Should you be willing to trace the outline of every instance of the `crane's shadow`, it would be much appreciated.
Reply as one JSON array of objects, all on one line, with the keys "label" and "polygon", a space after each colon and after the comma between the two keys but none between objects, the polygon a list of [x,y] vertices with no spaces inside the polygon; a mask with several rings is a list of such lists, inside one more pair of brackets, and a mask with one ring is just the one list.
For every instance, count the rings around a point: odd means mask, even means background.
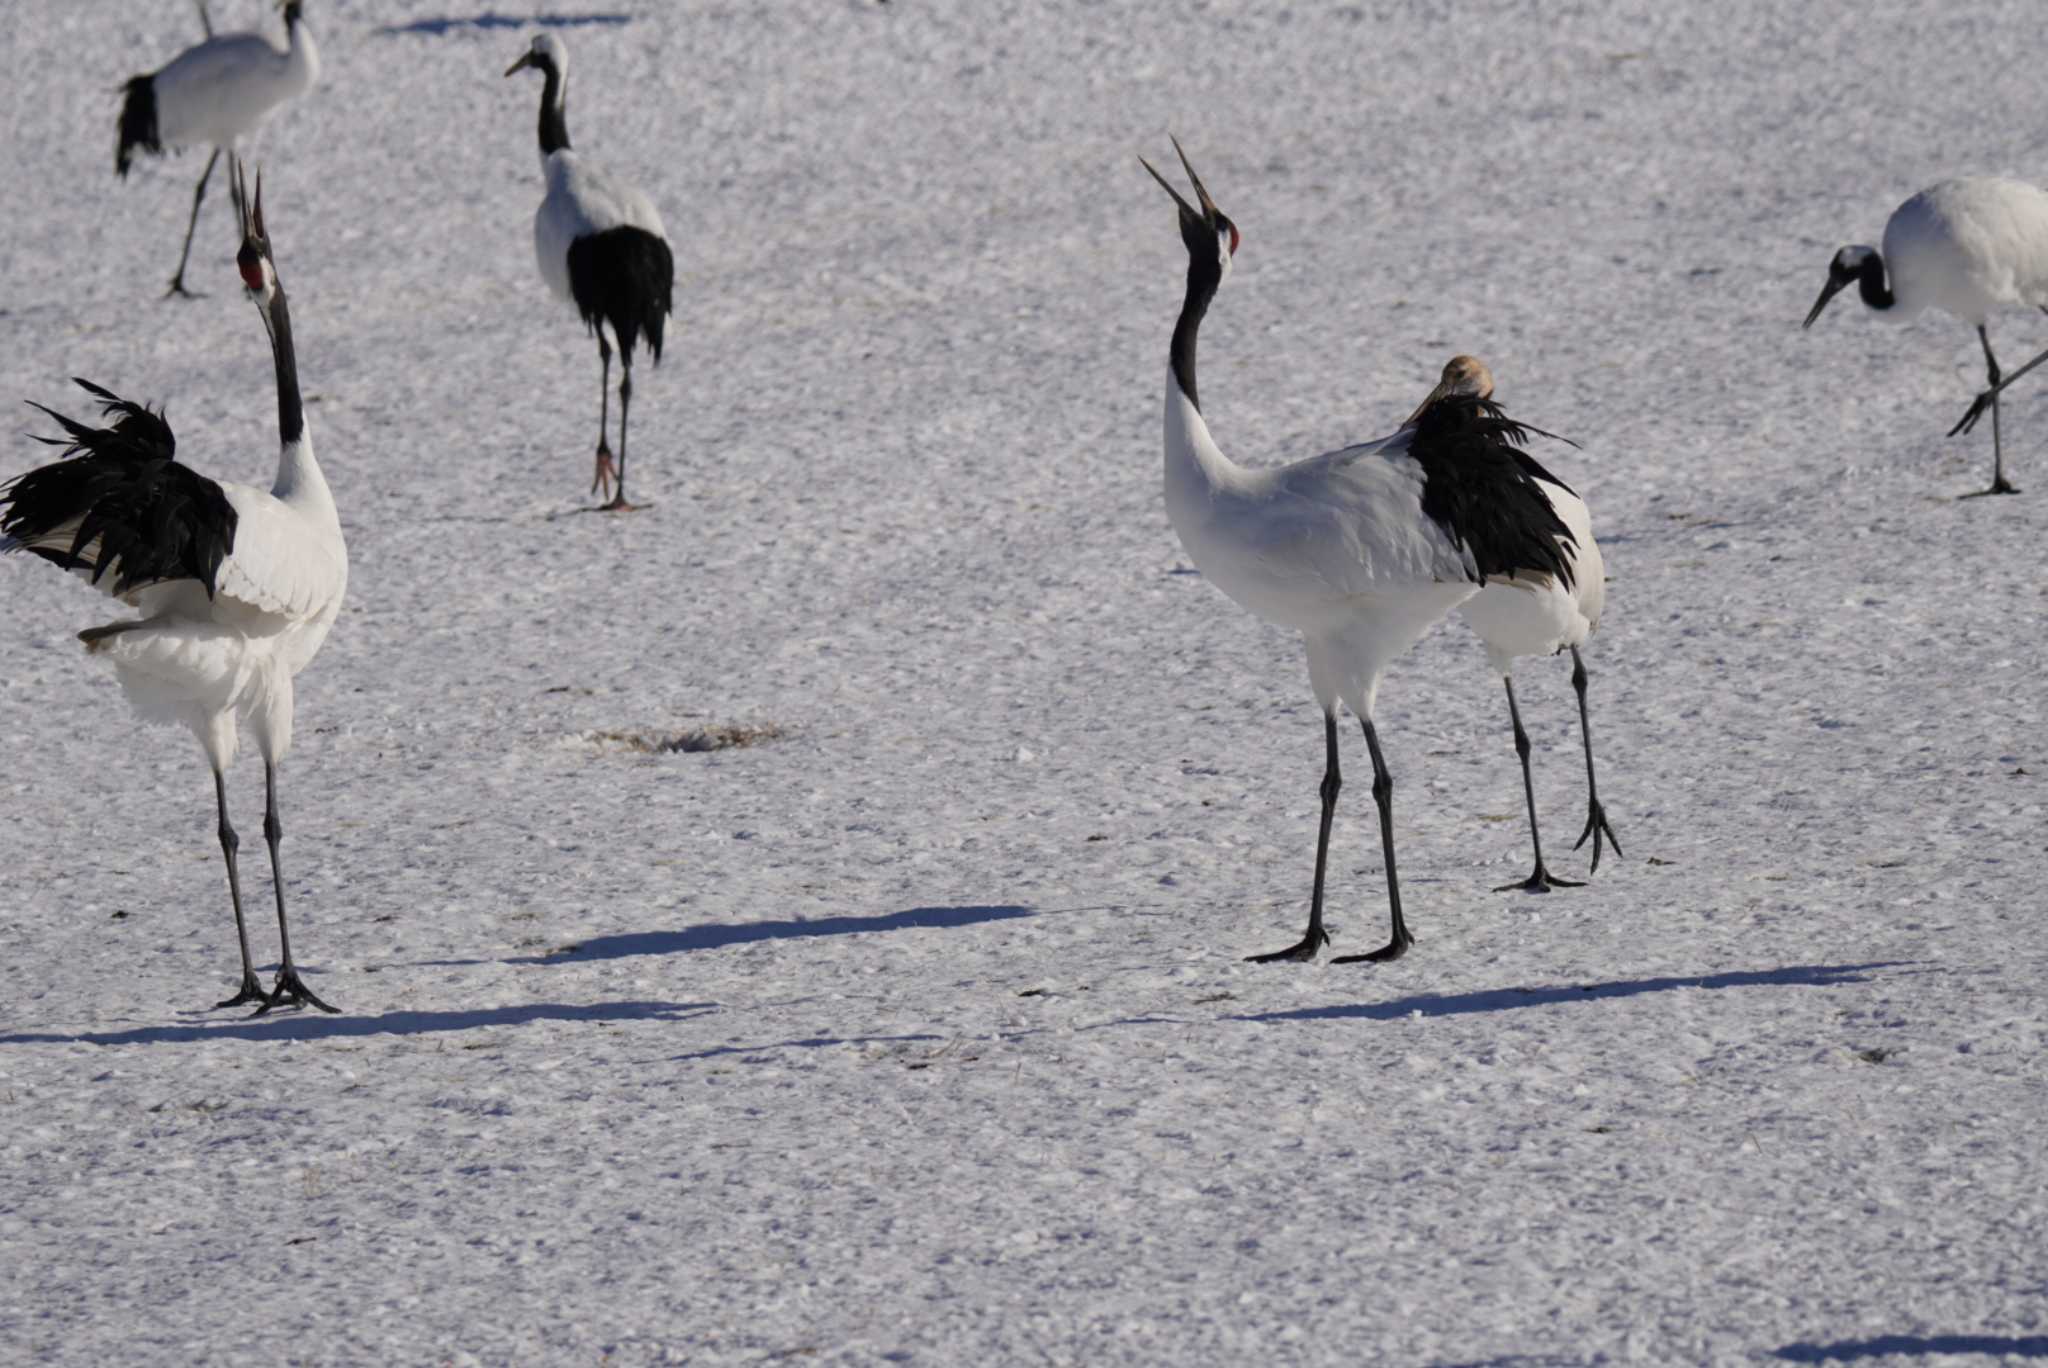
[{"label": "crane's shadow", "polygon": [[[916,907],[872,916],[828,916],[809,919],[696,925],[672,930],[633,932],[595,937],[542,955],[512,958],[502,962],[517,965],[564,965],[630,957],[684,954],[768,941],[876,933],[913,929],[950,929],[1033,916],[1034,910],[1021,904]],[[476,961],[430,962],[430,964],[462,964]]]},{"label": "crane's shadow", "polygon": [[393,1011],[374,1016],[329,1016],[310,1013],[256,1018],[245,1017],[188,1024],[139,1027],[120,1031],[71,1034],[19,1033],[0,1036],[0,1046],[20,1044],[85,1043],[100,1045],[175,1044],[235,1039],[263,1041],[336,1039],[377,1035],[424,1035],[546,1022],[612,1023],[625,1021],[680,1022],[717,1011],[717,1004],[646,1001],[617,1001],[583,1004],[537,1003],[503,1007],[445,1011]]},{"label": "crane's shadow", "polygon": [[412,35],[443,36],[460,29],[473,29],[481,31],[524,29],[530,27],[565,29],[626,25],[634,16],[620,12],[595,12],[571,14],[515,16],[488,10],[475,16],[430,18],[381,26],[373,31],[377,36],[399,36]]},{"label": "crane's shadow", "polygon": [[1976,1334],[1894,1335],[1827,1343],[1799,1342],[1786,1345],[1774,1351],[1775,1358],[1800,1363],[1852,1362],[1859,1359],[1909,1355],[1975,1355],[2048,1359],[2048,1335],[2009,1336]]},{"label": "crane's shadow", "polygon": [[1236,1020],[1261,1023],[1302,1020],[1355,1019],[1389,1021],[1417,1015],[1431,1017],[1497,1012],[1570,1003],[1587,1003],[1681,989],[1720,990],[1753,987],[1824,987],[1866,982],[1870,972],[1907,966],[1911,961],[1882,961],[1843,965],[1799,965],[1759,970],[1728,971],[1703,975],[1669,976],[1568,985],[1517,986],[1455,994],[1419,994],[1384,1002],[1298,1009],[1236,1016]]}]

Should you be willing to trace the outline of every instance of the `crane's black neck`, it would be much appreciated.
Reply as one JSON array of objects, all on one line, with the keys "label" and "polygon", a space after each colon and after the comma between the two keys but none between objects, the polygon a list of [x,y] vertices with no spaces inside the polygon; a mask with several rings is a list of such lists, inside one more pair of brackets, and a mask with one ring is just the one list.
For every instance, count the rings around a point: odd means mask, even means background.
[{"label": "crane's black neck", "polygon": [[1872,251],[1862,259],[1857,274],[1859,293],[1865,305],[1875,310],[1888,310],[1895,306],[1895,297],[1887,285],[1885,264],[1879,253]]},{"label": "crane's black neck", "polygon": [[543,159],[557,151],[569,149],[571,145],[566,122],[566,80],[553,61],[543,61],[537,64],[542,68],[545,80],[539,116],[539,142]]},{"label": "crane's black neck", "polygon": [[283,15],[287,28],[288,35],[295,35],[297,27],[302,19],[302,8],[300,0],[290,0],[284,7]]},{"label": "crane's black neck", "polygon": [[272,340],[275,368],[281,445],[289,446],[300,441],[304,435],[305,423],[287,300],[281,285],[276,284],[269,304],[262,312]]},{"label": "crane's black neck", "polygon": [[1170,361],[1175,378],[1191,405],[1200,410],[1196,377],[1197,338],[1201,322],[1221,280],[1220,262],[1212,256],[1206,257],[1191,246],[1185,297],[1171,342]]}]

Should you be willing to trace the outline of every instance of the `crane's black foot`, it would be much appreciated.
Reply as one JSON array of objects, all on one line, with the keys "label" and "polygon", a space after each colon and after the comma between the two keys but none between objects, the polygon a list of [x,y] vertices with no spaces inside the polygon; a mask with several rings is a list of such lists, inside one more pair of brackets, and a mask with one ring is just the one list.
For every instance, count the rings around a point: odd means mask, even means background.
[{"label": "crane's black foot", "polygon": [[596,507],[591,511],[606,512],[626,512],[639,511],[651,505],[637,504],[626,501],[622,491],[605,503]]},{"label": "crane's black foot", "polygon": [[2021,493],[2019,489],[2004,478],[2001,474],[1995,478],[1993,483],[1988,489],[1961,496],[1963,498],[1972,498],[1996,495],[2007,495]]},{"label": "crane's black foot", "polygon": [[1596,798],[1590,802],[1587,824],[1572,849],[1576,850],[1584,845],[1589,837],[1594,841],[1590,867],[1596,873],[1601,855],[1602,837],[1612,844],[1617,855],[1624,853],[1605,816],[1603,807]]},{"label": "crane's black foot", "polygon": [[1388,945],[1370,953],[1332,958],[1331,964],[1345,964],[1363,962],[1389,962],[1400,959],[1414,943],[1412,936],[1403,934],[1394,938]]},{"label": "crane's black foot", "polygon": [[1284,961],[1299,962],[1312,962],[1320,951],[1329,941],[1328,933],[1318,926],[1309,930],[1301,941],[1285,950],[1246,957],[1246,962],[1267,963]]},{"label": "crane's black foot", "polygon": [[181,274],[170,282],[169,286],[162,298],[167,299],[175,297],[189,299],[204,298],[201,294],[191,291],[186,287]]},{"label": "crane's black foot", "polygon": [[1546,893],[1555,888],[1584,887],[1583,881],[1572,881],[1550,874],[1540,862],[1525,880],[1496,887],[1493,891],[1522,891],[1532,893]]},{"label": "crane's black foot", "polygon": [[322,1000],[303,983],[295,969],[288,968],[281,972],[275,985],[253,1016],[261,1016],[280,1006],[302,1007],[308,1005],[325,1012],[339,1014],[339,1009]]},{"label": "crane's black foot", "polygon": [[1947,435],[1953,437],[1970,432],[1985,413],[1992,405],[1994,396],[1988,391],[1977,395],[1968,411],[1949,431]]},{"label": "crane's black foot", "polygon": [[213,1005],[215,1010],[241,1006],[253,1002],[265,1002],[268,996],[252,971],[246,969],[239,989],[236,995]]}]

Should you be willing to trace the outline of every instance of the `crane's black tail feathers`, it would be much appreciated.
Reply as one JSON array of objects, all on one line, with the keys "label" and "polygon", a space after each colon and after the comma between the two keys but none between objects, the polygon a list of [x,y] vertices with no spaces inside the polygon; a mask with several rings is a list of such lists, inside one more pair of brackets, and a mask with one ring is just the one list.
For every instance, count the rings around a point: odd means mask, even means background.
[{"label": "crane's black tail feathers", "polygon": [[134,152],[137,148],[155,155],[164,153],[159,136],[156,98],[151,74],[133,77],[126,83],[124,100],[120,116],[116,164],[117,174],[124,179],[130,170]]},{"label": "crane's black tail feathers", "polygon": [[29,401],[65,429],[66,437],[34,439],[65,448],[62,459],[26,473],[0,487],[0,536],[6,537],[5,550],[25,549],[67,569],[83,571],[94,584],[109,575],[116,596],[150,584],[183,579],[198,580],[211,598],[220,564],[232,550],[238,514],[218,484],[175,462],[175,437],[162,413],[121,398],[81,378],[75,382],[98,399],[112,426],[98,429]]},{"label": "crane's black tail feathers", "polygon": [[660,237],[637,227],[622,226],[576,239],[567,251],[572,294],[587,327],[594,331],[601,322],[610,324],[625,360],[629,363],[638,337],[644,333],[657,363],[661,356],[666,319],[672,308],[673,258],[669,244]]},{"label": "crane's black tail feathers", "polygon": [[1507,417],[1499,405],[1472,395],[1450,395],[1433,402],[1417,419],[1409,453],[1424,467],[1422,511],[1471,553],[1481,583],[1520,576],[1550,576],[1568,589],[1576,587],[1571,555],[1572,535],[1538,485],[1542,481],[1568,489],[1523,450],[1532,435],[1549,435]]}]

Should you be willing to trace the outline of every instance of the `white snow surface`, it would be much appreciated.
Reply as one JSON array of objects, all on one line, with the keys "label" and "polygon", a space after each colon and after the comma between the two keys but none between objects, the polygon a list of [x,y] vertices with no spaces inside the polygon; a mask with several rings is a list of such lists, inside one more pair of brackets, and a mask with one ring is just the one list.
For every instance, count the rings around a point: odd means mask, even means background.
[{"label": "white snow surface", "polygon": [[[571,129],[667,210],[679,268],[669,354],[635,390],[636,515],[581,515],[595,385],[588,340],[533,276],[534,87],[500,76],[536,31],[525,6],[317,0],[325,79],[254,142],[308,399],[354,561],[347,607],[298,688],[298,743],[280,775],[295,952],[340,1016],[211,1013],[236,965],[205,762],[182,731],[142,728],[74,638],[105,606],[45,563],[6,560],[0,711],[0,1358],[39,1363],[1181,1364],[2014,1363],[2048,1358],[2048,649],[2048,403],[2024,381],[2003,408],[2017,498],[1958,500],[1989,482],[1989,434],[1943,439],[1983,377],[1971,331],[1938,313],[1884,328],[1850,297],[1800,333],[1835,248],[1876,238],[1893,206],[1946,175],[2048,176],[2035,3],[1364,3],[615,3],[546,10],[576,54]],[[1391,431],[1457,350],[1486,358],[1511,413],[1585,443],[1539,452],[1591,505],[1612,583],[1588,656],[1601,793],[1627,850],[1576,891],[1496,895],[1530,860],[1504,698],[1471,631],[1450,620],[1393,667],[1379,696],[1414,952],[1393,966],[1247,965],[1304,923],[1323,748],[1298,638],[1256,622],[1189,571],[1161,503],[1161,377],[1185,268],[1172,208],[1135,159],[1170,160],[1176,131],[1244,242],[1203,332],[1201,394],[1222,447],[1261,466]],[[81,410],[71,374],[168,406],[183,459],[219,478],[267,481],[277,451],[269,348],[235,275],[225,195],[209,196],[188,276],[207,299],[159,303],[200,161],[191,154],[111,174],[119,84],[198,38],[189,4],[25,0],[10,8],[0,272],[0,393]],[[1567,661],[1524,661],[1517,673],[1553,868],[1583,878],[1584,783]],[[1330,891],[1339,954],[1385,940],[1385,897],[1364,745],[1349,722]],[[230,774],[258,955],[276,961],[258,767]],[[631,745],[718,726],[784,728],[781,740],[702,753]],[[2048,319],[1992,320],[2008,368],[2048,343]],[[269,23],[267,5],[216,3],[223,28]],[[11,438],[0,475],[50,456]]]}]

